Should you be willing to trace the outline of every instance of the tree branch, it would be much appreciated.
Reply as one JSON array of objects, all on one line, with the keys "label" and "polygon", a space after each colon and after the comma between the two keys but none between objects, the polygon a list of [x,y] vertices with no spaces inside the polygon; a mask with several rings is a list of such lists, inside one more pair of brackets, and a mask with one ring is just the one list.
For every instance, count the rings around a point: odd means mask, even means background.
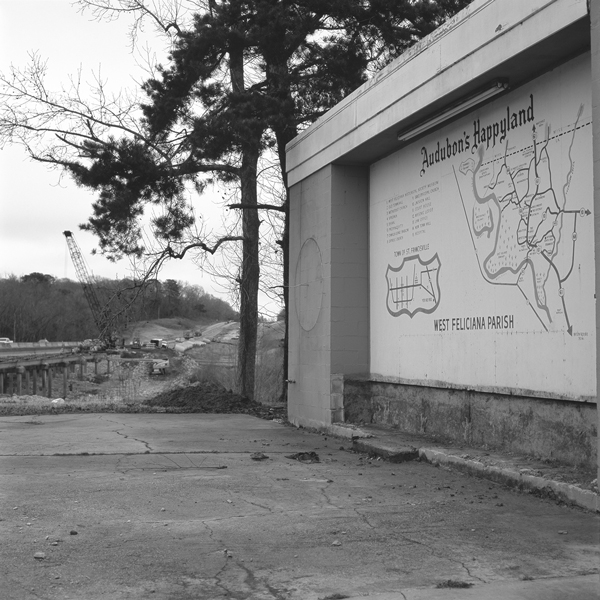
[{"label": "tree branch", "polygon": [[203,242],[197,242],[190,244],[183,248],[183,250],[179,252],[175,251],[170,245],[164,250],[165,258],[183,259],[186,253],[191,250],[199,248],[213,255],[214,255],[220,246],[224,243],[232,241],[243,241],[243,236],[225,236],[217,241],[214,246],[211,247],[207,244]]},{"label": "tree branch", "polygon": [[280,212],[285,212],[285,208],[279,205],[265,204],[255,204],[257,205],[249,204],[231,204],[226,206],[229,209],[259,209],[272,210]]}]

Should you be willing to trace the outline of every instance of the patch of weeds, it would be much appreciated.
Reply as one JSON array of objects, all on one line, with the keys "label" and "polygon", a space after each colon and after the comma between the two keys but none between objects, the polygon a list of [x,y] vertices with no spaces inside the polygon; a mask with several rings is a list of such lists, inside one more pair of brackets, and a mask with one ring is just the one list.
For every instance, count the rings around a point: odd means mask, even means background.
[{"label": "patch of weeds", "polygon": [[457,580],[453,580],[449,579],[436,585],[436,588],[462,588],[460,589],[467,588],[471,588],[474,584]]},{"label": "patch of weeds", "polygon": [[261,402],[267,404],[274,404],[281,401],[283,384],[283,354],[282,349],[278,348],[267,351],[259,349],[256,368],[255,379],[255,397],[260,399]]}]

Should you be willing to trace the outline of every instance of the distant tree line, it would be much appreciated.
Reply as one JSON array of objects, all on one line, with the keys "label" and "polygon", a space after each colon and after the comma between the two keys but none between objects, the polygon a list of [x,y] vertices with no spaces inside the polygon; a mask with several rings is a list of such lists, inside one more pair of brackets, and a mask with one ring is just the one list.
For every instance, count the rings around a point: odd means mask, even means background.
[{"label": "distant tree line", "polygon": [[[11,276],[0,278],[0,337],[7,337],[18,342],[36,342],[43,338],[49,341],[73,341],[98,337],[98,331],[80,283],[67,279],[57,279],[50,275],[39,273],[32,273],[21,277]],[[202,287],[170,279],[163,282],[156,280],[148,282],[141,291],[130,279],[113,280],[97,279],[96,292],[101,304],[108,307],[108,311],[119,315],[118,322],[121,329],[133,322],[175,317],[209,322],[238,319],[238,315],[228,303],[205,292]]]}]

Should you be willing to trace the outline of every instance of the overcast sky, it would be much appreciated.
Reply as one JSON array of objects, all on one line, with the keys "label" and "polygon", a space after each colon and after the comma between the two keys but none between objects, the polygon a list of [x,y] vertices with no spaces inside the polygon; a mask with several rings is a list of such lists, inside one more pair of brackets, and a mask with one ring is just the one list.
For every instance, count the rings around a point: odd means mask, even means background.
[{"label": "overcast sky", "polygon": [[[91,256],[91,250],[97,245],[94,236],[78,229],[78,225],[85,222],[91,213],[92,194],[84,189],[78,188],[65,176],[59,183],[59,172],[51,172],[42,164],[30,162],[20,147],[7,147],[0,151],[0,278],[12,274],[19,276],[32,272],[48,273],[56,277],[76,278],[62,232],[69,229],[73,232],[91,271],[96,275],[110,278],[128,276],[130,267],[126,260],[115,265],[99,255]],[[109,87],[116,91],[124,86],[132,86],[132,76],[143,79],[129,48],[127,21],[95,22],[90,15],[81,15],[69,0],[0,0],[0,71],[7,73],[9,65],[26,66],[30,51],[36,51],[49,61],[50,81],[57,85],[82,67],[85,74],[90,75],[100,67]],[[200,285],[209,293],[221,295],[219,286],[214,284],[189,261],[173,261],[160,275],[160,279],[172,278]]]}]

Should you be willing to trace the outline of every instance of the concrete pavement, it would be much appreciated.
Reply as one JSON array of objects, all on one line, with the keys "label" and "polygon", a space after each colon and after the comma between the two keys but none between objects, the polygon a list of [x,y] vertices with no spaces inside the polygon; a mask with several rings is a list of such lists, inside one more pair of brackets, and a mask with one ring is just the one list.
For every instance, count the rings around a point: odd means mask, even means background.
[{"label": "concrete pavement", "polygon": [[483,449],[465,446],[447,446],[440,442],[433,441],[431,437],[405,433],[391,428],[370,425],[361,427],[342,425],[332,425],[329,431],[352,438],[355,450],[383,457],[393,462],[401,462],[409,460],[423,460],[433,464],[458,470],[477,477],[481,477],[519,490],[554,498],[560,501],[575,505],[590,511],[600,512],[600,498],[597,493],[584,485],[596,477],[596,473],[563,465],[550,465],[532,457],[501,454]]},{"label": "concrete pavement", "polygon": [[[206,599],[307,600],[366,597],[372,600],[543,599],[598,598],[598,515],[512,491],[500,485],[419,462],[396,464],[349,452],[350,442],[243,415],[159,414],[99,414],[0,418],[0,578],[5,599]],[[317,452],[322,462],[305,463],[286,457],[302,452]],[[470,589],[437,588],[449,581],[472,585]]]}]

